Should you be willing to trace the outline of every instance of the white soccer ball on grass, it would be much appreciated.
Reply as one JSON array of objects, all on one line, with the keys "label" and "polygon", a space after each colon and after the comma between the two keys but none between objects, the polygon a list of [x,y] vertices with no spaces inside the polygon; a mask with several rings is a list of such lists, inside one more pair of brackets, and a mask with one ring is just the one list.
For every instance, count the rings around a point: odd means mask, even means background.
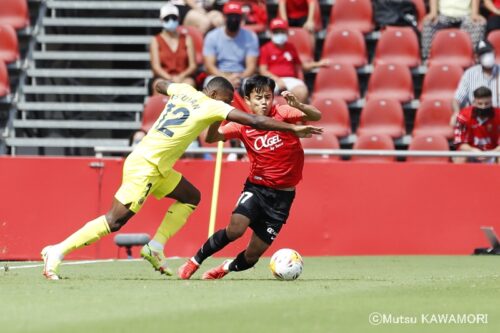
[{"label": "white soccer ball on grass", "polygon": [[285,248],[279,250],[275,252],[271,258],[269,266],[275,278],[279,280],[294,280],[298,278],[301,274],[303,270],[303,260],[300,254],[296,251],[292,249]]}]

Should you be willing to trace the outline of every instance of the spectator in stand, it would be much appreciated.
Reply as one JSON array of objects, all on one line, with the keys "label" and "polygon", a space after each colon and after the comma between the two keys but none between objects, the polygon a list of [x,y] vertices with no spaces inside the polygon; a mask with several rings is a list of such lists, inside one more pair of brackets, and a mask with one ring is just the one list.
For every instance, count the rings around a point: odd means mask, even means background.
[{"label": "spectator in stand", "polygon": [[242,8],[243,14],[243,27],[256,33],[261,33],[265,31],[267,27],[267,19],[268,21],[266,3],[264,0],[248,0],[246,1],[241,1]]},{"label": "spectator in stand", "polygon": [[423,58],[427,59],[429,55],[430,47],[435,34],[439,29],[454,28],[459,28],[465,30],[470,36],[474,46],[484,37],[486,19],[479,14],[479,6],[480,0],[429,0],[430,12],[424,19],[422,34],[422,54]]},{"label": "spectator in stand", "polygon": [[162,21],[163,30],[153,38],[150,44],[150,63],[155,78],[154,81],[158,79],[166,79],[176,83],[187,83],[195,88],[195,83],[193,76],[197,68],[193,41],[189,35],[177,33],[177,28],[179,24],[179,12],[176,6],[168,3],[160,9],[160,17]]},{"label": "spectator in stand", "polygon": [[[455,126],[455,138],[454,142],[457,147],[457,150],[464,151],[478,152],[485,151],[500,151],[498,144],[498,140],[500,136],[500,109],[492,106],[492,91],[488,88],[483,86],[474,90],[474,100],[472,105],[461,110],[457,118]],[[457,163],[462,163],[466,161],[480,163],[495,163],[497,159],[488,157],[468,158],[459,157],[453,159]]]},{"label": "spectator in stand", "polygon": [[256,73],[257,62],[259,51],[259,42],[256,34],[248,29],[241,28],[242,16],[242,5],[238,2],[229,1],[224,4],[223,11],[225,18],[225,26],[212,30],[206,35],[203,49],[204,63],[208,76],[205,80],[204,86],[215,76],[222,76],[229,80],[237,90],[241,86],[242,80]]},{"label": "spectator in stand", "polygon": [[199,29],[205,35],[211,28],[222,26],[224,22],[222,14],[216,10],[211,10],[214,1],[206,0],[171,0],[170,2],[175,5],[179,9],[180,17],[180,24],[188,26],[193,26]]},{"label": "spectator in stand", "polygon": [[476,48],[476,57],[478,64],[475,65],[467,69],[461,79],[453,101],[453,107],[454,113],[451,120],[451,125],[455,125],[455,120],[461,108],[471,105],[474,99],[474,91],[478,88],[482,86],[489,88],[492,92],[492,104],[495,108],[500,106],[500,99],[499,92],[500,86],[498,80],[499,80],[500,68],[495,62],[495,52],[493,46],[487,41],[480,41]]},{"label": "spectator in stand", "polygon": [[288,23],[284,20],[280,18],[274,18],[270,24],[271,36],[271,41],[262,46],[260,51],[259,66],[259,70],[260,74],[272,78],[276,83],[275,93],[277,94],[282,91],[287,90],[293,93],[301,103],[305,103],[308,98],[308,90],[303,80],[303,70],[308,71],[314,68],[328,65],[328,61],[324,60],[303,64],[294,45],[288,42]]},{"label": "spectator in stand", "polygon": [[315,23],[314,19],[316,2],[315,0],[278,0],[278,16],[283,19],[287,22],[289,26],[294,27],[301,27],[307,30],[311,35],[311,39],[314,50],[315,42]]},{"label": "spectator in stand", "polygon": [[484,0],[484,7],[492,14],[488,17],[487,22],[486,31],[486,35],[488,35],[491,31],[500,29],[500,0]]}]

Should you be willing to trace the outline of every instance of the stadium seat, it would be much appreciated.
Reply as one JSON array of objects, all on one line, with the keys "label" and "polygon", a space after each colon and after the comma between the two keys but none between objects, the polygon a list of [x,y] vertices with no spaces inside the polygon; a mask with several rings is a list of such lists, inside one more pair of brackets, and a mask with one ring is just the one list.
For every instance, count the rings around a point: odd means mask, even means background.
[{"label": "stadium seat", "polygon": [[439,65],[457,65],[463,68],[466,68],[474,64],[473,51],[472,43],[468,33],[459,29],[444,29],[437,31],[432,42],[428,62],[428,66]]},{"label": "stadium seat", "polygon": [[11,63],[19,60],[20,55],[19,54],[18,40],[17,37],[16,32],[12,26],[6,25],[0,25],[0,61],[4,61],[6,63]]},{"label": "stadium seat", "polygon": [[404,117],[402,106],[398,101],[390,99],[372,99],[367,101],[361,112],[359,126],[357,130],[357,135],[363,135],[382,134],[387,135],[393,138],[399,138],[405,134]]},{"label": "stadium seat", "polygon": [[[361,150],[395,150],[394,143],[390,136],[382,134],[371,134],[367,135],[359,135],[352,149]],[[350,161],[365,162],[391,162],[395,161],[395,157],[391,156],[352,156]]]},{"label": "stadium seat", "polygon": [[9,25],[16,29],[23,29],[29,26],[29,13],[28,9],[27,0],[1,0],[0,11],[0,25]]},{"label": "stadium seat", "polygon": [[180,28],[179,26],[179,31],[184,34],[186,34],[190,36],[193,42],[195,50],[196,62],[199,65],[203,64],[203,42],[204,38],[202,33],[196,27],[192,26],[181,26]]},{"label": "stadium seat", "polygon": [[331,63],[352,65],[356,67],[367,65],[367,54],[365,40],[363,34],[357,30],[347,29],[333,29],[328,32],[325,38],[321,58],[324,59],[328,59]]},{"label": "stadium seat", "polygon": [[382,31],[381,36],[376,46],[373,63],[375,66],[383,64],[397,64],[411,67],[415,67],[421,64],[419,41],[417,36],[413,29],[409,27],[387,27]]},{"label": "stadium seat", "polygon": [[450,100],[454,98],[455,91],[463,74],[463,69],[457,65],[436,65],[428,68],[427,72],[423,80],[422,89],[420,100],[422,102],[426,100]]},{"label": "stadium seat", "polygon": [[[305,149],[340,149],[340,145],[337,137],[331,128],[325,128],[323,133],[320,135],[315,135],[310,138],[301,138],[302,147]],[[305,159],[318,159],[336,160],[340,160],[340,156],[336,155],[305,155]]]},{"label": "stadium seat", "polygon": [[4,62],[0,60],[0,98],[4,97],[10,94],[10,86],[8,73],[7,68]]},{"label": "stadium seat", "polygon": [[338,99],[333,99],[327,96],[318,95],[312,99],[311,104],[321,111],[322,115],[321,120],[316,124],[326,130],[326,129],[334,135],[338,137],[345,137],[351,134],[351,124],[349,110],[345,101]]},{"label": "stadium seat", "polygon": [[[438,135],[421,135],[417,136],[414,136],[409,146],[408,150],[413,151],[423,150],[434,151],[449,151],[449,145],[447,140],[445,137]],[[420,163],[447,163],[451,160],[447,157],[410,157],[410,156],[406,158],[407,162]]]},{"label": "stadium seat", "polygon": [[142,117],[142,122],[141,129],[147,132],[152,126],[156,121],[163,110],[168,101],[168,96],[162,95],[154,95],[149,97],[145,103],[144,109]]},{"label": "stadium seat", "polygon": [[453,137],[453,129],[450,125],[450,120],[453,112],[451,100],[427,100],[422,102],[416,112],[413,132],[413,136],[430,135],[438,135],[450,139]]},{"label": "stadium seat", "polygon": [[313,94],[313,98],[318,98],[320,94],[327,96],[333,99],[341,99],[347,102],[351,102],[360,98],[358,76],[357,78],[357,73],[354,67],[350,65],[344,65],[337,64],[330,66],[321,68],[317,74],[314,84]]},{"label": "stadium seat", "polygon": [[295,47],[299,55],[301,61],[304,63],[310,62],[314,60],[314,56],[312,43],[310,34],[304,28],[298,27],[289,27],[289,40]]},{"label": "stadium seat", "polygon": [[494,30],[489,33],[487,37],[488,41],[492,44],[495,50],[496,62],[496,63],[500,63],[500,30]]},{"label": "stadium seat", "polygon": [[382,64],[375,67],[375,68],[369,79],[368,87],[366,95],[366,99],[393,99],[403,103],[411,101],[414,98],[413,89],[412,75],[409,68],[403,65]]},{"label": "stadium seat", "polygon": [[363,33],[367,33],[373,31],[374,27],[372,16],[373,16],[373,12],[371,0],[336,0],[334,5],[332,6],[328,28],[329,31],[333,28],[340,29],[353,29],[358,30]]}]

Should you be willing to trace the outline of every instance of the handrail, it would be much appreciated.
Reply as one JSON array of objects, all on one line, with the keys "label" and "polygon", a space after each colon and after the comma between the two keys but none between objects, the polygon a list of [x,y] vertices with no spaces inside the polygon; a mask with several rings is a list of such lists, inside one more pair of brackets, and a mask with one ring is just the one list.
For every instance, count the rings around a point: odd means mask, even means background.
[{"label": "handrail", "polygon": [[[477,152],[455,151],[431,151],[399,150],[365,150],[359,149],[355,150],[349,149],[304,149],[305,155],[321,155],[344,156],[369,156],[412,157],[500,157],[500,152],[494,151]],[[132,151],[132,147],[95,146],[94,149],[97,157],[103,157],[104,154],[108,153],[129,153]],[[203,148],[188,148],[185,153],[192,154],[196,154],[217,153],[217,147],[205,147]],[[223,147],[223,154],[229,154],[233,153],[240,154],[246,154],[246,150],[243,148],[227,148]]]}]

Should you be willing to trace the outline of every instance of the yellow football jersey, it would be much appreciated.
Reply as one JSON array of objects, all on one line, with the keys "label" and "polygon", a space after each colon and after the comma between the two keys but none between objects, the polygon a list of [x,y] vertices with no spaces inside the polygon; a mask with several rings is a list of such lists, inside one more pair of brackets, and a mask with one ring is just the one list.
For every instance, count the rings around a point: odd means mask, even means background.
[{"label": "yellow football jersey", "polygon": [[227,114],[235,108],[221,101],[214,100],[187,84],[170,84],[168,88],[167,92],[170,97],[169,101],[155,123],[142,140],[134,149],[134,153],[140,154],[149,161],[157,165],[159,170],[162,174],[167,172],[183,154],[187,148],[198,136],[204,129],[214,122],[226,119]]}]

